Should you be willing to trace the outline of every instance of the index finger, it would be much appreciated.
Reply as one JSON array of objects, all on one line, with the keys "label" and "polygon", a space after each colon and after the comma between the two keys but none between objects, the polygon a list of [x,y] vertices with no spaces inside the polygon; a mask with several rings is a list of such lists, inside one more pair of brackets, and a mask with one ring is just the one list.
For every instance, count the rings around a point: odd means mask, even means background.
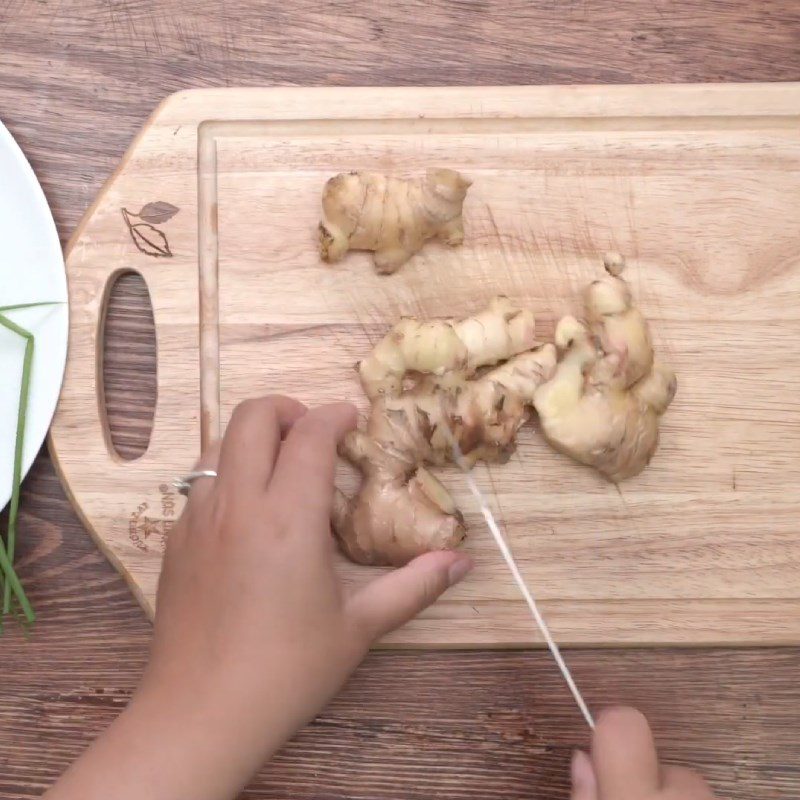
[{"label": "index finger", "polygon": [[306,412],[305,405],[294,399],[277,394],[255,399],[245,400],[236,407],[224,435],[218,461],[218,486],[233,491],[240,489],[259,493],[266,490],[279,450],[281,439]]},{"label": "index finger", "polygon": [[295,423],[281,447],[268,491],[270,497],[290,506],[296,512],[329,518],[333,500],[335,467],[337,456],[337,446],[347,432],[355,428],[357,416],[355,407],[347,403],[338,403],[319,407],[311,410]]},{"label": "index finger", "polygon": [[660,772],[656,748],[650,728],[644,716],[637,710],[630,708],[612,708],[601,714],[592,741],[592,759],[601,796],[621,800],[640,800],[657,792],[660,787]]}]

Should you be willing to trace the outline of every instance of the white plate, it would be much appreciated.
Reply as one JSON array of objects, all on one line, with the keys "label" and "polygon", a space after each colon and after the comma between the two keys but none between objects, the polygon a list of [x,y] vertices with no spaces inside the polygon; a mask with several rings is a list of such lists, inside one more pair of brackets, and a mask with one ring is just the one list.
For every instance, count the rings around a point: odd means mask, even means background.
[{"label": "white plate", "polygon": [[[57,231],[45,197],[30,166],[9,132],[0,121],[0,307],[16,304],[56,301],[59,305],[6,312],[6,316],[35,335],[35,346],[23,457],[23,476],[27,472],[44,439],[55,409],[62,381],[66,357],[68,326],[68,313],[65,268]],[[10,498],[24,340],[0,326],[0,509],[6,505]]]}]

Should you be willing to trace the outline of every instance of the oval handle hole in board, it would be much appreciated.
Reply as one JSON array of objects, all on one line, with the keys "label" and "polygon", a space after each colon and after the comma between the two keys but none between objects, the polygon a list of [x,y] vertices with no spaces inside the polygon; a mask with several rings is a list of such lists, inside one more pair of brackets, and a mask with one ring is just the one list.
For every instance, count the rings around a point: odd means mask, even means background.
[{"label": "oval handle hole in board", "polygon": [[108,438],[118,456],[125,460],[135,460],[145,453],[150,442],[157,397],[157,370],[156,339],[152,304],[147,287],[141,275],[135,272],[126,272],[117,276],[107,293],[105,315],[102,332],[102,384],[101,401],[104,405]]}]

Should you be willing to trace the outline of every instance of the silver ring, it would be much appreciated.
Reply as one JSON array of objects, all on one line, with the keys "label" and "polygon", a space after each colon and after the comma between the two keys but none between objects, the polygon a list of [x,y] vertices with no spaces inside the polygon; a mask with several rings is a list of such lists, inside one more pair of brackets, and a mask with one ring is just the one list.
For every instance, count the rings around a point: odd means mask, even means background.
[{"label": "silver ring", "polygon": [[193,471],[180,478],[175,479],[172,485],[181,495],[188,496],[189,491],[193,482],[198,478],[205,477],[215,478],[219,476],[216,471],[208,469]]}]

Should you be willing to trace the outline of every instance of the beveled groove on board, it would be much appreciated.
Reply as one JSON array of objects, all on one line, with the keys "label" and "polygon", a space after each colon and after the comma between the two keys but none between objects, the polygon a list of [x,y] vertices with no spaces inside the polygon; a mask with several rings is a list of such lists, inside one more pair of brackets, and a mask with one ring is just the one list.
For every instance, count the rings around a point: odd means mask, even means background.
[{"label": "beveled groove on board", "polygon": [[[66,0],[56,5],[14,0],[0,7],[0,102],[4,121],[34,163],[65,241],[148,114],[166,92],[194,86],[293,84],[560,83],[800,79],[800,8],[794,0],[770,0],[757,4],[721,0],[550,2],[426,2],[424,15],[410,2],[268,5],[252,0],[223,4],[206,0],[109,6],[104,0]],[[567,743],[585,743],[583,726],[545,653],[428,653],[372,655],[340,699],[255,779],[243,796],[253,800],[431,800],[477,800],[499,792],[504,800],[566,800]],[[40,618],[30,642],[9,628],[0,643],[0,796],[9,800],[32,800],[115,715],[132,690],[144,664],[150,628],[122,581],[96,549],[69,506],[44,452],[25,486],[21,529],[22,571]],[[727,800],[795,800],[800,794],[800,684],[800,648],[737,650],[729,648],[710,651],[571,651],[567,654],[592,702],[632,702],[652,716],[668,757],[700,766]],[[137,361],[150,344],[140,342],[118,362]],[[130,322],[141,309],[132,297],[125,314]],[[440,759],[431,766],[421,762],[426,753]]]}]

